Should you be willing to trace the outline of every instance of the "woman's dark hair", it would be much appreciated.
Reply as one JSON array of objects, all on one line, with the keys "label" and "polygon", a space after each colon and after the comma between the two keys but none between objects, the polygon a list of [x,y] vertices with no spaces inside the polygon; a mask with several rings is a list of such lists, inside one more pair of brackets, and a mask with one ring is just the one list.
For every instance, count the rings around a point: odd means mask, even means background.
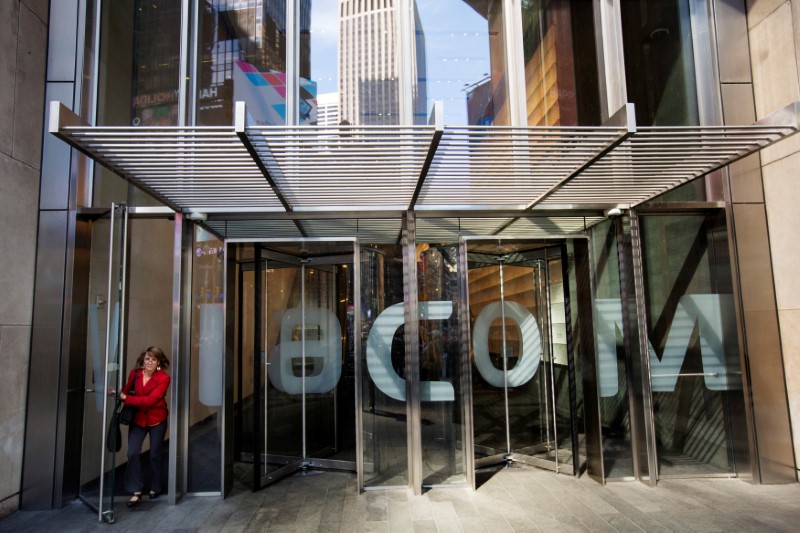
[{"label": "woman's dark hair", "polygon": [[136,360],[136,368],[140,369],[144,367],[144,357],[149,354],[153,358],[157,359],[159,367],[164,370],[168,369],[170,367],[170,363],[168,359],[161,348],[157,346],[150,346],[144,350]]}]

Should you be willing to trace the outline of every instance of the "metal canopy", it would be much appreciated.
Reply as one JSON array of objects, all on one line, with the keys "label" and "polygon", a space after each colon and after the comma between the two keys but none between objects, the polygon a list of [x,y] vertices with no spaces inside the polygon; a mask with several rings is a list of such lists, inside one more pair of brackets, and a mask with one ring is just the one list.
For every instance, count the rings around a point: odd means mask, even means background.
[{"label": "metal canopy", "polygon": [[434,112],[431,126],[260,126],[249,124],[244,103],[237,101],[234,126],[156,127],[88,126],[59,102],[51,102],[49,131],[176,210],[207,213],[220,220],[232,215],[289,214],[302,234],[306,225],[329,231],[325,224],[300,222],[307,215],[326,213],[337,219],[358,219],[359,213],[380,212],[389,220],[410,209],[429,216],[441,211],[479,219],[495,210],[516,213],[497,224],[505,230],[513,221],[543,219],[543,226],[561,228],[580,232],[587,222],[582,212],[573,223],[563,223],[573,209],[592,210],[601,216],[604,209],[633,207],[746,156],[798,131],[800,124],[800,103],[795,103],[751,126],[636,127],[632,103],[625,105],[601,127],[449,127],[441,125],[441,113]]}]

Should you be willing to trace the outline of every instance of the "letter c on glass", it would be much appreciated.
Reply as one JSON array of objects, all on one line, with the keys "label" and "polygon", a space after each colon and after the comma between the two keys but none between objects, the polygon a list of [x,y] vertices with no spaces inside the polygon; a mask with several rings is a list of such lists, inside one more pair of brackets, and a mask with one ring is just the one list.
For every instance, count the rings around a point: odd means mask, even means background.
[{"label": "letter c on glass", "polygon": [[[525,384],[536,374],[541,358],[541,338],[539,328],[533,315],[521,305],[515,302],[505,301],[505,317],[514,320],[520,328],[522,344],[521,355],[514,368],[508,371],[507,382],[509,387],[516,387]],[[501,317],[501,302],[494,302],[485,306],[477,318],[473,327],[473,341],[474,363],[483,379],[492,386],[502,388],[504,384],[503,370],[497,369],[491,361],[488,351],[489,330],[493,321]]]}]

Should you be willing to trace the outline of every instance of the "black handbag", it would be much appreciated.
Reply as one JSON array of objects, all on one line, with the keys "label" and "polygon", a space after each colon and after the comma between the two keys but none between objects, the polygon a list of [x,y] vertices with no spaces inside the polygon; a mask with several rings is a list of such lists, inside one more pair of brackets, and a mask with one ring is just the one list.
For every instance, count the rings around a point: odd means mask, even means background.
[{"label": "black handbag", "polygon": [[109,452],[115,453],[121,451],[121,445],[122,437],[118,418],[115,413],[111,418],[106,439],[106,447]]},{"label": "black handbag", "polygon": [[[115,412],[118,423],[124,425],[130,425],[133,421],[136,409],[132,406],[126,405],[123,400],[118,400]],[[134,369],[132,384],[129,391],[125,394],[130,395],[134,395],[134,390],[136,375],[136,373]]]},{"label": "black handbag", "polygon": [[[115,453],[120,451],[122,438],[120,424],[129,425],[132,423],[135,413],[135,408],[124,404],[123,400],[117,400],[114,411],[110,421],[106,439],[106,447],[109,452]],[[134,373],[134,379],[131,387],[127,394],[134,394],[135,378],[135,370]]]}]

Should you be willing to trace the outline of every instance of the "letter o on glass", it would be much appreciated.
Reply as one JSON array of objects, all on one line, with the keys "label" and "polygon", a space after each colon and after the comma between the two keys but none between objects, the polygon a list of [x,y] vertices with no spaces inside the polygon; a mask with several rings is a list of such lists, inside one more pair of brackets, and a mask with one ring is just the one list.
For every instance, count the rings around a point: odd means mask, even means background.
[{"label": "letter o on glass", "polygon": [[[514,367],[508,371],[507,382],[509,387],[516,387],[525,384],[536,374],[541,358],[541,340],[540,331],[535,319],[531,313],[520,304],[506,301],[504,306],[505,312],[505,317],[514,320],[520,328],[522,344],[521,356]],[[501,302],[494,302],[485,306],[477,318],[473,327],[473,341],[474,363],[483,379],[492,386],[502,388],[504,384],[503,370],[497,369],[492,362],[488,354],[489,329],[494,320],[501,318]]]}]

